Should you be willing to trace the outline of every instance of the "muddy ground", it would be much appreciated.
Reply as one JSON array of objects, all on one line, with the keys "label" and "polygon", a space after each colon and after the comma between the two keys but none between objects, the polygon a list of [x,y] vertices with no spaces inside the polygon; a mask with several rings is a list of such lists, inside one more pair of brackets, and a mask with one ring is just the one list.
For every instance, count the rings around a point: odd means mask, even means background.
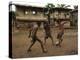
[{"label": "muddy ground", "polygon": [[[50,39],[47,40],[46,46],[43,46],[47,48],[48,52],[46,53],[44,53],[42,52],[40,44],[37,42],[35,44],[32,48],[32,51],[31,52],[27,52],[28,47],[29,47],[31,42],[31,38],[28,38],[28,31],[26,30],[18,30],[17,32],[15,29],[13,33],[12,31],[12,54],[13,58],[20,58],[33,57],[37,57],[50,56],[54,56],[69,55],[73,55],[78,53],[77,49],[78,50],[77,44],[78,45],[77,30],[78,29],[65,29],[65,32],[63,37],[63,41],[61,45],[63,46],[60,47],[52,46],[52,43]],[[38,34],[37,34],[39,38],[43,43],[44,41],[44,30],[40,29],[38,32]],[[58,30],[54,28],[53,30],[52,28],[52,35],[55,42],[56,42],[57,38],[56,40],[57,32]]]}]

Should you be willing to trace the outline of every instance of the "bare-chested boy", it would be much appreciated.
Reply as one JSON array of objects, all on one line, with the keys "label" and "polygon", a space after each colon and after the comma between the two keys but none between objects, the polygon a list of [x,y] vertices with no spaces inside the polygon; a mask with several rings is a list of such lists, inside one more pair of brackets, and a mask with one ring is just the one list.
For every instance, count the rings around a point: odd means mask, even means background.
[{"label": "bare-chested boy", "polygon": [[57,38],[59,41],[59,43],[55,45],[61,47],[61,44],[63,40],[63,37],[62,39],[64,32],[64,24],[68,22],[63,22],[62,24],[59,20],[57,23],[58,23],[58,26],[57,26],[59,29],[57,36]]},{"label": "bare-chested boy", "polygon": [[45,21],[47,22],[44,22],[44,26],[43,24],[45,32],[44,42],[45,40],[44,44],[46,44],[46,39],[48,39],[50,37],[52,41],[52,45],[54,45],[53,38],[51,34],[51,31],[49,22]]},{"label": "bare-chested boy", "polygon": [[38,27],[41,25],[38,23],[36,23],[32,28],[32,30],[30,32],[30,36],[32,39],[31,44],[28,49],[28,52],[32,51],[31,50],[31,48],[35,43],[37,40],[40,44],[43,52],[44,53],[48,52],[44,49],[44,47],[42,42],[37,36]]}]

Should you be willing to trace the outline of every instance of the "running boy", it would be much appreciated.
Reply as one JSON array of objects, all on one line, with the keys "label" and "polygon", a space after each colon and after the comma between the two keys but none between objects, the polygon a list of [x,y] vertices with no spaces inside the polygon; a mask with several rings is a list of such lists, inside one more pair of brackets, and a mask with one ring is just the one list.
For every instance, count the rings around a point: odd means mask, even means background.
[{"label": "running boy", "polygon": [[43,53],[46,53],[48,51],[44,50],[44,47],[42,41],[37,37],[38,25],[39,24],[35,24],[32,28],[31,32],[32,34],[31,35],[32,39],[30,47],[28,48],[28,52],[32,51],[31,50],[31,48],[35,43],[37,41],[40,43]]},{"label": "running boy", "polygon": [[51,38],[52,42],[52,45],[54,45],[53,38],[51,34],[51,31],[50,26],[48,22],[44,22],[44,26],[45,34],[44,42],[45,40],[44,44],[46,44],[46,39]]},{"label": "running boy", "polygon": [[61,44],[63,40],[63,38],[62,38],[64,34],[64,24],[68,22],[63,22],[62,24],[59,20],[57,23],[58,23],[58,26],[57,26],[59,29],[57,36],[57,38],[59,41],[59,43],[55,45],[61,47]]}]

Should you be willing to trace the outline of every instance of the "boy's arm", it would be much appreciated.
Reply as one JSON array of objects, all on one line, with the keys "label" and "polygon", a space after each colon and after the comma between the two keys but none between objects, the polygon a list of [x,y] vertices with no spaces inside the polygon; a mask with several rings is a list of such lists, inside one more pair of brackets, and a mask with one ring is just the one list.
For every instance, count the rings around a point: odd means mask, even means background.
[{"label": "boy's arm", "polygon": [[30,38],[31,37],[32,29],[31,30],[30,28],[28,37]]}]

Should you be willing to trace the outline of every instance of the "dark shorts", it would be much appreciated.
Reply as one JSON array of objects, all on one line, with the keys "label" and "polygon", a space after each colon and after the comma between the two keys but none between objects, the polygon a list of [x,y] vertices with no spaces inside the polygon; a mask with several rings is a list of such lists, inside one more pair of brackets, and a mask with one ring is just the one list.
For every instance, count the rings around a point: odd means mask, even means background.
[{"label": "dark shorts", "polygon": [[64,33],[63,32],[60,32],[59,34],[58,32],[57,39],[63,38],[62,37]]},{"label": "dark shorts", "polygon": [[32,42],[40,41],[40,39],[36,36],[32,36]]},{"label": "dark shorts", "polygon": [[45,38],[51,37],[51,33],[46,33]]}]

